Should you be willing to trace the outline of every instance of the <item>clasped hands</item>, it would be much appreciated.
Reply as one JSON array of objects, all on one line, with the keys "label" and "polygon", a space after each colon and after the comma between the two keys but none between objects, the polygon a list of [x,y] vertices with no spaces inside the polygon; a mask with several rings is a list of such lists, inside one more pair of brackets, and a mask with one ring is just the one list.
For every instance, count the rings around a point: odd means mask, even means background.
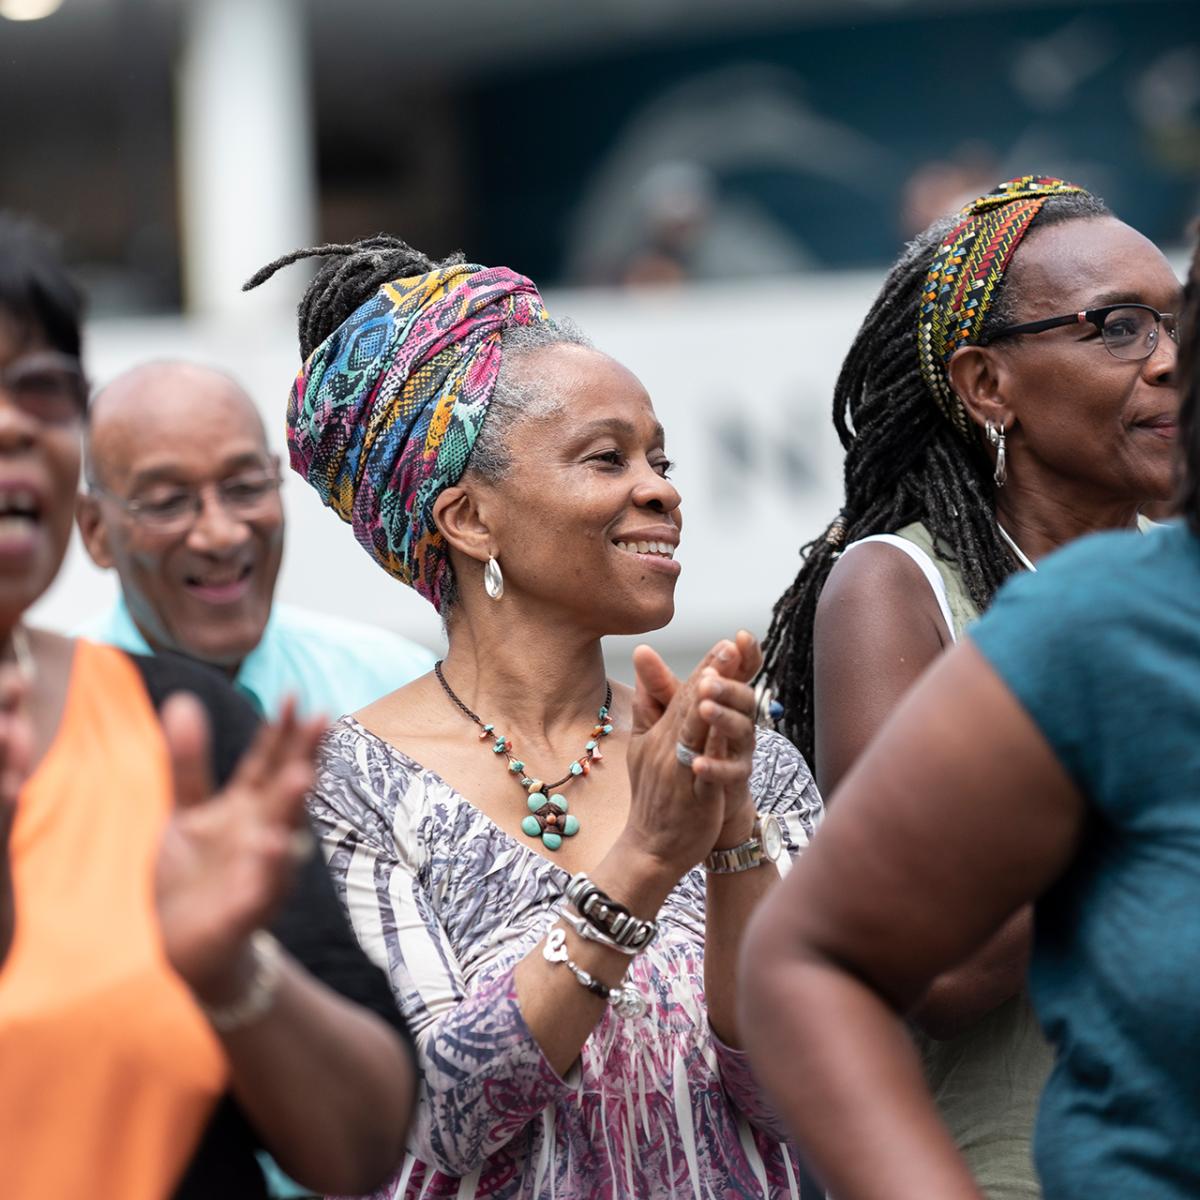
[{"label": "clasped hands", "polygon": [[[637,678],[629,762],[632,797],[628,829],[641,848],[683,875],[712,851],[738,845],[750,838],[756,814],[748,787],[755,743],[755,698],[750,683],[762,665],[762,652],[754,636],[742,630],[735,639],[718,641],[685,682],[678,679],[654,650],[640,645],[633,658]],[[677,743],[697,752],[691,766],[682,765],[676,753]]]}]

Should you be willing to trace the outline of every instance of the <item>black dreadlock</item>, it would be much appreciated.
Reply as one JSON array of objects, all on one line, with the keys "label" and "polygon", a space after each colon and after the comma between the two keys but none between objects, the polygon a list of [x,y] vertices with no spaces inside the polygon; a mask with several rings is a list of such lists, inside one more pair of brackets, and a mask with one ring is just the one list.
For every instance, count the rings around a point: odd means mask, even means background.
[{"label": "black dreadlock", "polygon": [[255,273],[242,287],[246,292],[269,280],[279,269],[301,260],[316,257],[330,259],[321,265],[305,292],[297,308],[300,351],[303,360],[383,284],[395,279],[423,274],[466,260],[460,251],[436,262],[398,238],[380,234],[351,243],[332,243],[294,251],[278,258]]},{"label": "black dreadlock", "polygon": [[[958,567],[971,598],[982,611],[1016,565],[995,521],[993,469],[980,443],[967,443],[937,408],[919,369],[916,328],[919,298],[934,252],[955,222],[952,218],[937,222],[912,242],[892,269],[846,356],[834,391],[833,421],[846,455],[844,466],[845,505],[831,526],[801,549],[802,565],[793,585],[777,602],[765,644],[765,673],[785,710],[780,729],[814,762],[814,622],[818,599],[842,545],[872,534],[893,532],[914,521],[922,521],[947,559]],[[1034,219],[1035,226],[1110,215],[1101,201],[1087,194],[1050,197]],[[1003,280],[997,287],[980,339],[1012,320],[1013,305]]]}]

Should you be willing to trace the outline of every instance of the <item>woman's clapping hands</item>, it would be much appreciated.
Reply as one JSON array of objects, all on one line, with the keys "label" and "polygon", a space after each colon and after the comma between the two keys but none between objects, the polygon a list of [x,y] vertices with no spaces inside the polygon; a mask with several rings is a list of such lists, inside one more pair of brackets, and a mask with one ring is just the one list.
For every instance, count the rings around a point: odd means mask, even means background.
[{"label": "woman's clapping hands", "polygon": [[314,850],[304,814],[304,798],[313,783],[315,750],[325,728],[323,719],[300,720],[290,702],[277,721],[262,727],[225,787],[214,794],[209,766],[209,735],[203,710],[194,698],[181,694],[167,701],[162,718],[174,769],[176,808],[164,834],[157,869],[157,903],[166,952],[174,968],[200,998],[210,1003],[225,1003],[240,992],[249,968],[249,935],[272,920],[289,891],[298,863]]},{"label": "woman's clapping hands", "polygon": [[[637,681],[629,765],[632,789],[630,825],[644,848],[682,875],[717,846],[734,845],[748,837],[755,817],[748,787],[755,743],[754,698],[749,682],[761,666],[761,652],[753,636],[742,631],[735,641],[724,640],[716,644],[688,679],[681,684],[654,650],[643,645],[633,655]],[[698,753],[690,767],[682,766],[675,751],[679,743]]]}]

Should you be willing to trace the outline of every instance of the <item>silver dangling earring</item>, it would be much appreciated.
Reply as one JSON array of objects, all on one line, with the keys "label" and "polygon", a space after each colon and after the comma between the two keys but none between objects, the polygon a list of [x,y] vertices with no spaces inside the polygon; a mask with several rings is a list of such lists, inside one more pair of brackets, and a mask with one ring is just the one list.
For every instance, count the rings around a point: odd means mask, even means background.
[{"label": "silver dangling earring", "polygon": [[989,421],[985,425],[986,436],[991,444],[996,448],[996,463],[994,473],[994,482],[998,488],[1004,486],[1007,478],[1005,425],[1001,423],[998,428]]},{"label": "silver dangling earring", "polygon": [[489,556],[484,571],[484,587],[487,594],[492,600],[499,601],[504,593],[504,581],[502,572],[498,562],[494,556]]}]

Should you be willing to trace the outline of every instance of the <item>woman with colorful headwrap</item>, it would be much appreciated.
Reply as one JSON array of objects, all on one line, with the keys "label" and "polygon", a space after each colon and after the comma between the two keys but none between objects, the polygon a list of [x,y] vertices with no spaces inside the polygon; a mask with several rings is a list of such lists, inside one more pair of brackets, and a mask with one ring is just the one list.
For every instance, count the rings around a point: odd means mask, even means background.
[{"label": "woman with colorful headwrap", "polygon": [[[1037,904],[1030,986],[1035,1009],[1055,1044],[1056,1064],[1039,1104],[1035,1153],[1046,1196],[1059,1200],[1194,1200],[1200,1189],[1200,686],[1200,259],[1195,259],[1182,323],[1180,441],[1183,454],[1182,520],[1138,534],[1124,529],[1085,537],[1008,581],[977,625],[922,678],[841,786],[815,845],[755,918],[748,936],[741,1012],[752,1058],[838,1200],[979,1200],[981,1194],[940,1124],[897,1016],[915,1003],[937,973],[969,953],[1023,904]],[[839,1014],[825,1027],[807,1017],[815,1010]]]},{"label": "woman with colorful headwrap", "polygon": [[429,599],[444,618],[450,649],[436,671],[336,724],[326,744],[310,809],[353,924],[365,949],[385,968],[417,1040],[424,1077],[409,1159],[384,1197],[796,1197],[798,1163],[746,1066],[734,1013],[734,969],[744,925],[779,874],[773,859],[806,846],[821,806],[805,762],[782,737],[754,731],[761,702],[748,685],[762,658],[748,633],[720,643],[682,685],[648,647],[636,652],[637,692],[608,681],[600,638],[657,629],[672,618],[681,518],[661,426],[639,381],[570,328],[551,321],[532,282],[506,269],[427,259],[400,242],[384,238],[287,256],[252,281],[309,252],[326,258],[300,308],[302,367],[288,406],[291,461],[382,567]]},{"label": "woman with colorful headwrap", "polygon": [[[978,618],[1003,580],[1084,533],[1135,525],[1141,505],[1170,496],[1177,403],[1174,380],[1179,282],[1158,249],[1082,189],[1052,178],[1024,177],[1006,183],[918,237],[894,267],[846,358],[835,394],[834,421],[846,450],[844,510],[809,547],[796,582],[779,602],[767,644],[768,672],[786,703],[787,732],[812,760],[823,792],[830,795],[915,680]],[[937,980],[913,1014],[930,1082],[944,1118],[987,1194],[995,1200],[1039,1195],[1028,1146],[1036,1102],[1052,1057],[1022,990],[1028,956],[1030,915],[1025,909],[975,959]]]}]

